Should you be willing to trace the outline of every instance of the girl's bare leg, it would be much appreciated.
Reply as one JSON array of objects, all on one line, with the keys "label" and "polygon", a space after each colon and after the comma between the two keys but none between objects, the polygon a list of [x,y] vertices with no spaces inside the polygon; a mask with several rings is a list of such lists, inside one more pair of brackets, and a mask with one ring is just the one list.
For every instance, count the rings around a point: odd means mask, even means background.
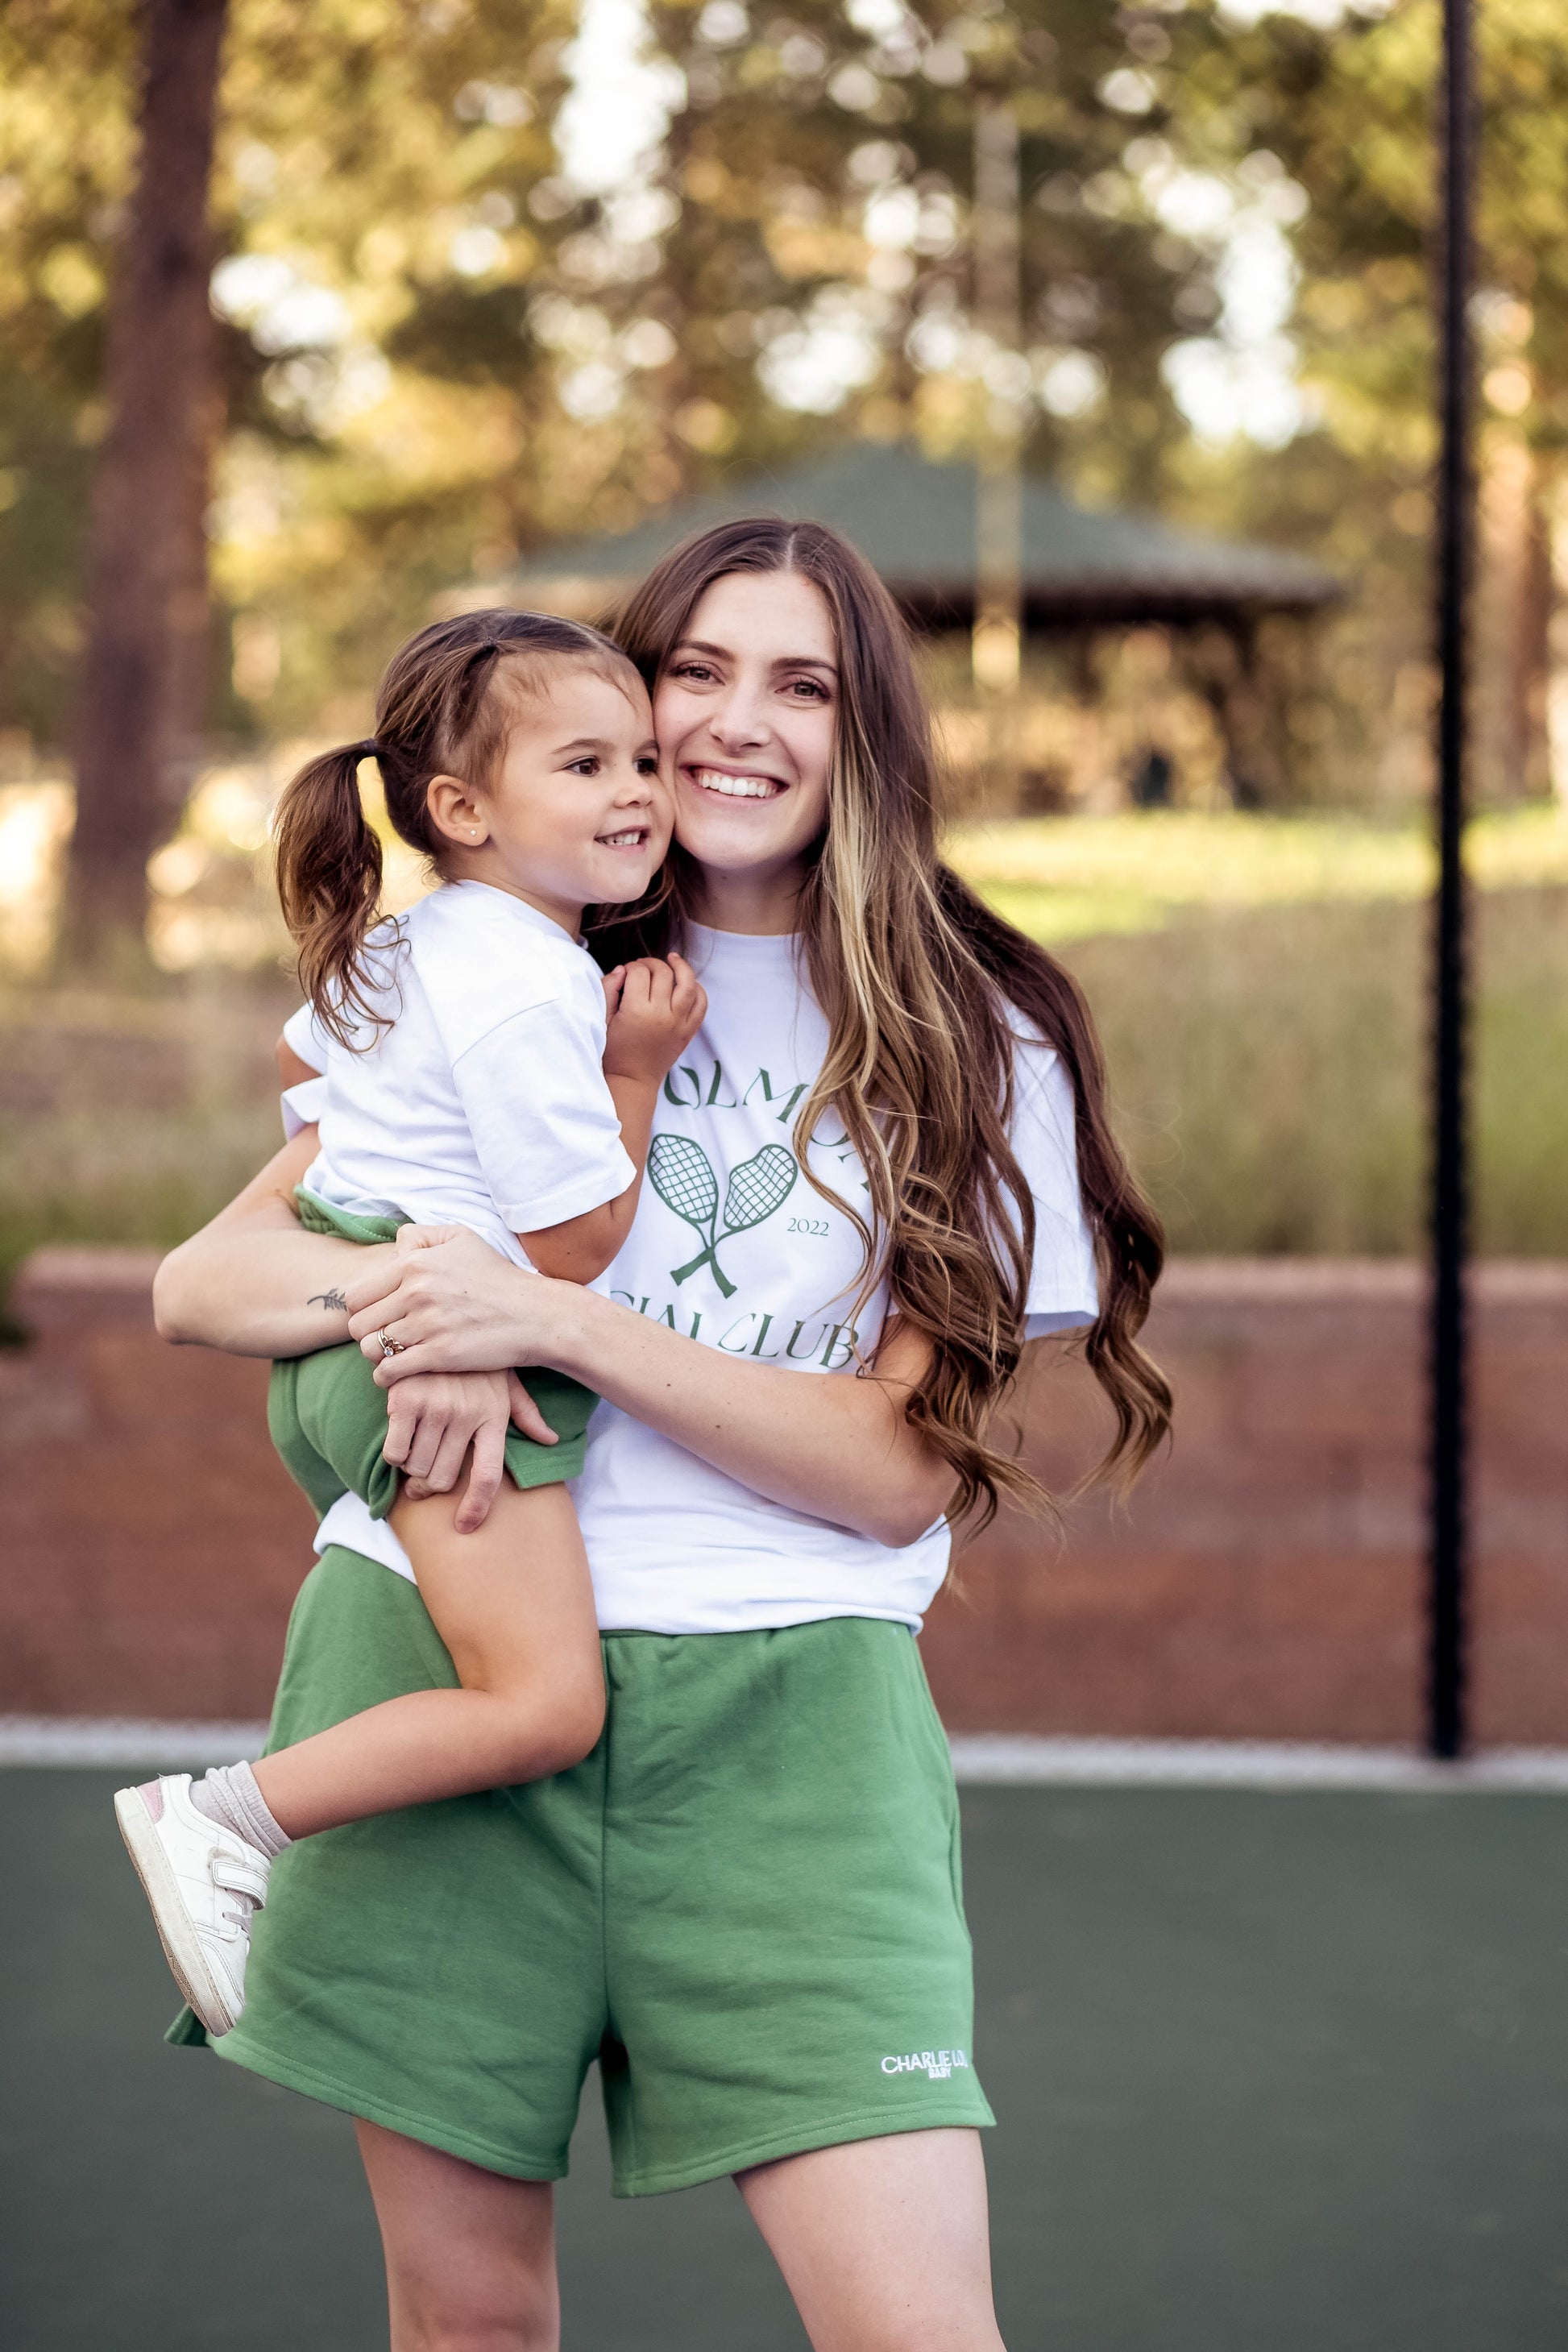
[{"label": "girl's bare leg", "polygon": [[738,2174],[737,2186],[778,2263],[816,2352],[1004,2352],[992,2298],[985,2178],[978,2132],[964,2127],[908,2132],[816,2150]]},{"label": "girl's bare leg", "polygon": [[560,2321],[551,2184],[510,2179],[360,2119],[355,2128],[384,2243],[394,2352],[559,2352]]},{"label": "girl's bare leg", "polygon": [[255,1764],[256,1780],[283,1832],[293,1839],[402,1807],[543,1777],[580,1761],[598,1739],[605,1701],[590,1578],[575,1513],[563,1484],[521,1491],[508,1484],[498,1496],[483,1527],[470,1535],[456,1533],[452,1495],[396,1502],[391,1521],[413,1560],[419,1591],[461,1679],[462,1689],[418,1691],[389,1700]]}]

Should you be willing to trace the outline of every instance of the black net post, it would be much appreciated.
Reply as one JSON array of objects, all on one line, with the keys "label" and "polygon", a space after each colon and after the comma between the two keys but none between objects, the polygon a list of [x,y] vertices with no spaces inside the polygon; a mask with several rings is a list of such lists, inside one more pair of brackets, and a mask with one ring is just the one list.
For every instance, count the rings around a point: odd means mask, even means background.
[{"label": "black net post", "polygon": [[1468,616],[1472,510],[1470,297],[1472,186],[1474,165],[1471,0],[1444,0],[1444,68],[1441,98],[1440,380],[1441,438],[1437,490],[1436,636],[1439,665],[1436,830],[1439,863],[1434,928],[1432,1234],[1428,1745],[1436,1758],[1456,1759],[1465,1748],[1468,1524],[1466,1272],[1468,1237],[1467,1092],[1468,967],[1463,847],[1467,720]]}]

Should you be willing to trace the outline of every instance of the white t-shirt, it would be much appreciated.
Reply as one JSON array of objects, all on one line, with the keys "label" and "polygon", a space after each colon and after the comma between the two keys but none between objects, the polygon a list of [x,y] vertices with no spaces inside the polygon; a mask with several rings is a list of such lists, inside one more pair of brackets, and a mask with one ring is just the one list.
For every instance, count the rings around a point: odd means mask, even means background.
[{"label": "white t-shirt", "polygon": [[[807,1377],[848,1378],[875,1345],[887,1308],[880,1288],[850,1325],[862,1248],[847,1215],[809,1185],[793,1153],[795,1118],[826,1054],[827,1024],[796,975],[792,940],[697,930],[689,950],[710,996],[706,1024],[664,1085],[638,1210],[627,1242],[596,1287],[634,1311],[741,1360],[778,1364]],[[940,1521],[905,1549],[891,1549],[822,1518],[768,1501],[609,1403],[600,1402],[591,1421],[586,1467],[572,1486],[591,1565],[601,1626],[676,1633],[778,1627],[847,1614],[893,1620],[916,1629],[948,1566],[950,1533]],[[1071,1088],[1056,1055],[1019,1022],[1013,1144],[1036,1202],[1037,1237],[1027,1298],[1029,1338],[1091,1323],[1098,1310],[1094,1255],[1078,1190]],[[323,1520],[317,1547],[343,1543],[407,1575],[406,1557],[390,1529],[348,1496]],[[865,1200],[864,1173],[831,1120],[810,1147],[812,1170],[848,1198]]]},{"label": "white t-shirt", "polygon": [[305,1009],[284,1031],[293,1049],[326,1076],[285,1097],[285,1127],[319,1115],[321,1148],[303,1183],[324,1202],[363,1214],[399,1215],[421,1223],[462,1223],[519,1265],[528,1261],[515,1235],[563,1223],[621,1195],[636,1178],[602,1066],[606,1021],[602,983],[593,959],[553,921],[513,896],[474,881],[442,886],[372,937],[374,1007],[391,1022],[377,1036],[369,1022],[356,1026],[356,1051],[332,1040]]}]

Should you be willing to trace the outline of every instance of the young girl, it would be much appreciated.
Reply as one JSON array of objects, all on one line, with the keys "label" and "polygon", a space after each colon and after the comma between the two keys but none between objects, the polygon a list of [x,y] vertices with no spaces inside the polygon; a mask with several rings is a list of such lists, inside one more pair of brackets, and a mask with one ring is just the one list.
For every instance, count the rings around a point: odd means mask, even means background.
[{"label": "young girl", "polygon": [[[382,682],[374,740],[317,758],[287,788],[278,824],[279,882],[327,1066],[319,1153],[299,1194],[306,1226],[370,1244],[430,1224],[467,1226],[517,1265],[580,1284],[602,1273],[630,1230],[659,1084],[702,1020],[705,996],[682,959],[644,958],[602,977],[578,939],[584,907],[637,899],[663,862],[672,824],[643,680],[599,633],[560,619],[496,610],[432,625],[402,647]],[[410,1501],[385,1459],[386,1402],[358,1348],[342,1346],[276,1366],[268,1417],[283,1460],[322,1513],[351,1495],[395,1528],[462,1686],[402,1695],[261,1760],[121,1790],[116,1813],[181,1990],[210,2032],[226,2033],[241,2016],[252,1908],[264,1903],[271,1863],[291,1841],[376,1813],[550,1775],[584,1759],[598,1739],[605,1703],[587,1564],[564,1480],[580,1471],[592,1392],[562,1375],[535,1374],[517,1398],[505,1453],[511,1479],[480,1528],[442,1496]],[[434,862],[441,886],[404,917],[372,929],[381,882],[380,847],[361,809],[356,771],[363,757],[378,760],[396,830]],[[381,1330],[383,1359],[399,1351],[394,1329]]]}]

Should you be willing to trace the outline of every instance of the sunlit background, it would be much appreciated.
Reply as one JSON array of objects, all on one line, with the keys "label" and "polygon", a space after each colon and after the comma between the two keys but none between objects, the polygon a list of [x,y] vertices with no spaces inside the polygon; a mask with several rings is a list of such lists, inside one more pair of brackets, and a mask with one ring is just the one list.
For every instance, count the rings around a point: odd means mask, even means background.
[{"label": "sunlit background", "polygon": [[[0,12],[0,1968],[16,2095],[0,2114],[0,2336],[33,2352],[384,2342],[373,2222],[342,2116],[157,2043],[170,2000],[140,1897],[113,1845],[113,1780],[254,1750],[309,1528],[263,1428],[264,1369],[154,1336],[153,1254],[211,1215],[279,1140],[272,1044],[298,998],[269,875],[278,792],[303,757],[363,733],[389,652],[432,615],[499,599],[598,614],[711,500],[813,509],[857,530],[917,627],[942,760],[947,855],[1085,983],[1106,1047],[1119,1129],[1166,1221],[1152,1341],[1178,1386],[1177,1442],[1124,1512],[1074,1504],[1058,1549],[1009,1512],[933,1611],[921,1651],[958,1737],[980,2048],[1002,2126],[991,2158],[1003,2326],[1015,2352],[1548,2352],[1568,2325],[1561,2150],[1568,2140],[1563,1391],[1568,1300],[1568,14],[1554,0],[1484,0],[1476,344],[1476,586],[1468,857],[1475,894],[1473,1733],[1486,1755],[1443,1783],[1418,1739],[1431,846],[1436,0],[227,0],[197,320],[210,288],[213,357],[190,400],[167,540],[169,681],[153,758],[146,727],[95,692],[140,589],[106,572],[146,31],[219,1],[130,9],[121,0],[13,0]],[[611,2210],[591,2098],[561,2210],[569,2342],[784,2352],[804,2341],[762,2246],[722,2187]],[[1087,1374],[1068,1350],[1033,1365],[1019,1412],[1031,1459],[1062,1487],[1088,1458]],[[374,803],[392,908],[429,886]],[[139,810],[95,901],[83,863],[113,815]]]},{"label": "sunlit background", "polygon": [[[923,632],[962,867],[1089,980],[1108,1036],[1123,1130],[1184,1248],[1407,1251],[1420,1235],[1421,897],[1430,878],[1430,102],[1437,16],[1430,0],[1121,6],[1074,0],[959,11],[881,0],[768,9],[546,0],[237,0],[227,33],[212,187],[221,364],[211,404],[206,598],[172,761],[167,835],[151,857],[146,975],[109,988],[58,954],[84,635],[82,542],[103,429],[106,313],[135,157],[135,21],[107,0],[19,0],[0,26],[0,1085],[29,1118],[0,1145],[0,1230],[7,1260],[50,1234],[167,1241],[220,1198],[268,1137],[253,1076],[290,986],[267,864],[269,805],[302,753],[366,726],[373,682],[394,643],[435,611],[548,575],[552,546],[627,530],[708,488],[776,480],[799,462],[868,445],[963,463],[981,452],[1000,403],[1016,420],[1025,469],[1095,517],[1310,556],[1340,591],[1312,610],[1260,614],[1245,638],[1142,616],[1026,633],[1008,772],[998,781],[964,633]],[[1568,651],[1563,212],[1568,32],[1530,0],[1492,0],[1480,28],[1488,115],[1476,327],[1482,357],[1473,867],[1481,888],[1480,1240],[1515,1255],[1568,1247],[1568,1116],[1531,1102],[1533,1057],[1564,1042]],[[1016,332],[999,340],[975,291],[974,110],[1000,90],[1018,124],[1021,285]],[[388,895],[403,904],[423,878],[394,845]],[[1356,1106],[1331,1132],[1309,1105]]]}]

